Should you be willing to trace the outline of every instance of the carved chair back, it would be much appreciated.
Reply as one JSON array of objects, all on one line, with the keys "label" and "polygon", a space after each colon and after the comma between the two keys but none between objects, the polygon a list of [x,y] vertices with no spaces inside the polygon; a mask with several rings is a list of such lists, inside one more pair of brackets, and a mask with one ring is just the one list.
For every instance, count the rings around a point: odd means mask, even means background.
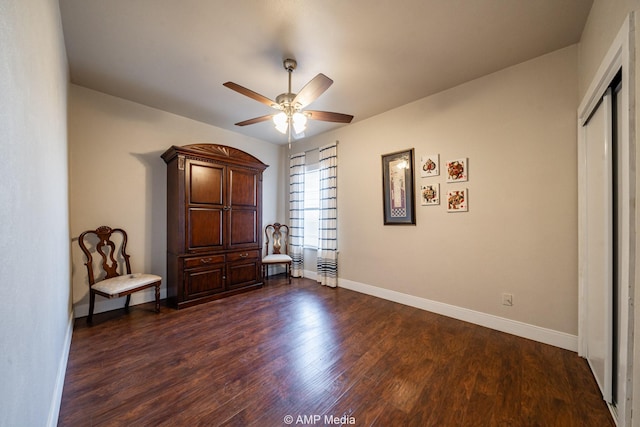
[{"label": "carved chair back", "polygon": [[[79,237],[79,244],[86,257],[87,261],[85,265],[87,269],[90,287],[96,283],[95,273],[96,268],[92,255],[92,247],[98,255],[102,258],[96,262],[101,269],[104,277],[99,277],[98,281],[119,276],[122,274],[131,274],[130,257],[126,251],[127,239],[127,235],[124,230],[119,228],[113,229],[107,226],[102,226],[94,230],[89,230],[82,233]],[[125,265],[119,266],[118,262],[123,262]],[[94,246],[88,246],[89,242],[94,243]]]},{"label": "carved chair back", "polygon": [[287,225],[277,223],[270,224],[265,227],[265,255],[274,254],[288,254],[288,241],[289,229]]}]

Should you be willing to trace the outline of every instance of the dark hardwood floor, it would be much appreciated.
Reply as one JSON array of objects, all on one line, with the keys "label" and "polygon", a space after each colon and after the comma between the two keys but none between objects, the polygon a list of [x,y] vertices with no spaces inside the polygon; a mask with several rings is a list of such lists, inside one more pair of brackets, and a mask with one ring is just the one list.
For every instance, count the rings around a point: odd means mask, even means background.
[{"label": "dark hardwood floor", "polygon": [[347,290],[322,287],[309,280],[295,278],[289,286],[283,278],[277,278],[258,290],[178,311],[163,307],[160,314],[153,313],[153,304],[134,306],[127,315],[120,311],[94,315],[94,326],[87,327],[84,319],[78,319],[74,330],[60,412],[58,426],[275,426],[298,425],[417,426],[614,426],[611,417],[585,361],[575,353]]}]

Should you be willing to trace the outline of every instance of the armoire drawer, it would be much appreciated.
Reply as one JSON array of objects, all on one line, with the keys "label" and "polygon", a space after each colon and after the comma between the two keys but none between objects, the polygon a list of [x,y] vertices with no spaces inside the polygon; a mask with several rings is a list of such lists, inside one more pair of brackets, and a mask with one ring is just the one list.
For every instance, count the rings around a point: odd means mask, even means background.
[{"label": "armoire drawer", "polygon": [[223,263],[225,262],[225,258],[224,253],[220,255],[209,255],[196,257],[184,258],[184,268],[192,268],[203,267],[209,265]]},{"label": "armoire drawer", "polygon": [[248,250],[246,251],[242,251],[238,252],[230,253],[227,254],[227,260],[228,262],[245,260],[248,259],[255,259],[259,258],[260,255],[259,250]]}]

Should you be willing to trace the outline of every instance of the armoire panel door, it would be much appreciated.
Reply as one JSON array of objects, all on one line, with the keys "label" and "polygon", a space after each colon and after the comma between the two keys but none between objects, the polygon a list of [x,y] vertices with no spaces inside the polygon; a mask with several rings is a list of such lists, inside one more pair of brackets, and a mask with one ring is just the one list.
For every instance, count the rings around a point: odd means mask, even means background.
[{"label": "armoire panel door", "polygon": [[184,273],[184,300],[192,299],[209,295],[224,291],[224,264],[220,264],[206,269],[186,271]]},{"label": "armoire panel door", "polygon": [[230,235],[228,241],[230,248],[237,248],[251,246],[259,246],[258,216],[256,210],[250,210],[232,209],[229,214],[230,216]]},{"label": "armoire panel door", "polygon": [[228,263],[227,268],[227,288],[232,289],[246,286],[254,284],[259,281],[259,262],[256,258],[252,260],[248,260],[241,262]]},{"label": "armoire panel door", "polygon": [[230,208],[228,230],[229,234],[227,242],[227,247],[231,249],[238,248],[244,248],[252,246],[259,246],[260,242],[260,223],[258,213],[258,208],[261,189],[260,182],[261,174],[255,171],[241,168],[237,168],[230,166],[228,170],[228,177],[229,187],[228,191]]},{"label": "armoire panel door", "polygon": [[188,160],[188,167],[187,181],[188,185],[189,204],[223,205],[224,201],[224,166],[191,160]]},{"label": "armoire panel door", "polygon": [[229,167],[229,185],[230,189],[229,200],[229,205],[232,207],[257,207],[258,187],[258,175],[253,171]]},{"label": "armoire panel door", "polygon": [[223,210],[219,208],[188,208],[187,223],[187,245],[189,251],[196,251],[222,249],[224,243],[223,236]]}]

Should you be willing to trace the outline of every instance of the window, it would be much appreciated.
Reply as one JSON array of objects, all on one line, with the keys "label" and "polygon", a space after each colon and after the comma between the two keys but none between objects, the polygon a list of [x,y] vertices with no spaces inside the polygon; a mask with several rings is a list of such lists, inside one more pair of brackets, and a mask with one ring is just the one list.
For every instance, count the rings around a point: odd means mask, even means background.
[{"label": "window", "polygon": [[304,208],[304,247],[317,249],[318,245],[319,213],[319,163],[305,166]]}]

